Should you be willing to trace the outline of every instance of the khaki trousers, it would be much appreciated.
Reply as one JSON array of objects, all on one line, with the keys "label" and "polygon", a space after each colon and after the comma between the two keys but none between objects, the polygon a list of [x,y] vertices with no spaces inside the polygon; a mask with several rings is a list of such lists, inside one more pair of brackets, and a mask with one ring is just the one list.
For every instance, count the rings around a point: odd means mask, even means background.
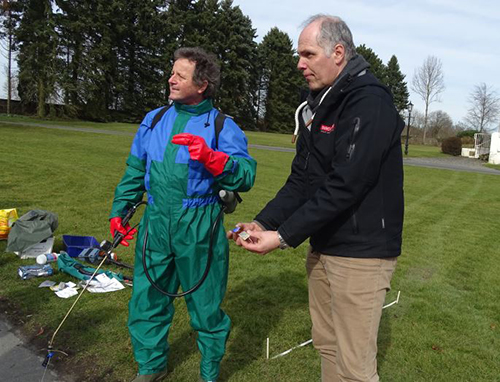
[{"label": "khaki trousers", "polygon": [[390,290],[390,282],[397,263],[397,258],[351,258],[321,254],[310,249],[308,255],[306,264],[309,290],[309,305],[312,322],[312,336],[314,347],[320,352],[322,382],[375,382],[379,381],[377,370],[377,339],[380,320],[386,292]]}]

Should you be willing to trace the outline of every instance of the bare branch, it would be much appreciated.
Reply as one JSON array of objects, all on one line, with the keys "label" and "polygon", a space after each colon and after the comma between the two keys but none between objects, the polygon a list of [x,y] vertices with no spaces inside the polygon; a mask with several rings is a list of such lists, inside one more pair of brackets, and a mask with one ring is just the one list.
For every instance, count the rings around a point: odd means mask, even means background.
[{"label": "bare branch", "polygon": [[412,90],[416,92],[421,97],[425,104],[424,121],[424,143],[425,143],[428,115],[429,105],[434,102],[440,102],[439,95],[445,90],[444,79],[441,62],[436,56],[428,56],[421,67],[416,69],[412,80]]},{"label": "bare branch", "polygon": [[487,86],[484,82],[475,86],[469,97],[469,102],[471,106],[468,112],[466,119],[467,123],[474,129],[480,132],[487,130],[490,125],[494,124],[498,121],[500,113],[500,98],[498,98],[496,93],[492,88]]}]

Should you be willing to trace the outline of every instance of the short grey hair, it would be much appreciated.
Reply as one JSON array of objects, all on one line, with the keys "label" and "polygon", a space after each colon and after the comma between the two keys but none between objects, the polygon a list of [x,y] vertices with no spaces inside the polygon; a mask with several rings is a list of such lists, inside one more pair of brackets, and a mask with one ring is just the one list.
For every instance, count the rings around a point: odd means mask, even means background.
[{"label": "short grey hair", "polygon": [[215,55],[207,52],[201,48],[197,47],[186,47],[177,49],[174,53],[174,61],[183,58],[195,63],[195,68],[193,76],[193,82],[198,86],[202,86],[204,81],[208,81],[208,85],[203,94],[204,98],[214,98],[218,89],[220,82],[220,68],[217,62],[217,59]]},{"label": "short grey hair", "polygon": [[330,57],[333,52],[335,45],[340,44],[344,46],[345,52],[345,56],[347,61],[356,55],[356,49],[353,40],[352,34],[348,26],[340,17],[323,14],[318,14],[313,16],[312,16],[302,24],[303,28],[304,28],[317,21],[321,21],[320,30],[317,39],[318,45],[324,49],[326,55]]}]

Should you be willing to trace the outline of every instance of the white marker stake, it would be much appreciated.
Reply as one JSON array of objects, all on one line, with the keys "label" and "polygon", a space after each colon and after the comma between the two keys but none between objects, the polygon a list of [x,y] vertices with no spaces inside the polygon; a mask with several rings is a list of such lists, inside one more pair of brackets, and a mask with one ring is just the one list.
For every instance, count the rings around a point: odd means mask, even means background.
[{"label": "white marker stake", "polygon": [[269,359],[269,336],[267,339],[266,355],[266,359]]},{"label": "white marker stake", "polygon": [[[284,352],[277,355],[270,359],[274,359],[285,355],[288,354],[295,349],[305,346],[311,343],[312,343],[312,339],[309,340]],[[384,306],[383,307],[382,309],[384,309],[398,303],[400,295],[400,291],[398,291],[397,297],[395,301]],[[268,345],[267,358],[268,360],[269,358],[269,337],[267,340]]]},{"label": "white marker stake", "polygon": [[301,347],[305,346],[311,343],[312,343],[312,339],[311,339],[307,341],[286,351],[275,356],[270,359],[274,359],[285,355],[289,353],[295,349]]},{"label": "white marker stake", "polygon": [[384,309],[398,303],[399,302],[400,292],[401,291],[398,291],[397,298],[396,300],[391,303],[388,304],[382,307],[384,308],[381,309]]}]

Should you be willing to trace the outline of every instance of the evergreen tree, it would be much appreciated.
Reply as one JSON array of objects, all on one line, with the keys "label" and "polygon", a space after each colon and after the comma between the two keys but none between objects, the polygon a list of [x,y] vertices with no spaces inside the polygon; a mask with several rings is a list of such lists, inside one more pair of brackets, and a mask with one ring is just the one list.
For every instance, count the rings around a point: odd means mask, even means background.
[{"label": "evergreen tree", "polygon": [[140,119],[147,111],[166,103],[164,89],[167,75],[165,71],[166,65],[166,50],[164,45],[165,37],[168,32],[168,26],[163,15],[164,11],[162,7],[164,1],[158,0],[122,0],[125,6],[123,27],[118,34],[118,50],[119,54],[120,86],[117,90],[117,97],[121,100],[119,108],[126,114],[134,119]]},{"label": "evergreen tree", "polygon": [[[61,87],[65,95],[65,103],[72,106],[71,110],[77,110],[83,117],[95,120],[105,120],[116,118],[138,121],[148,111],[165,103],[165,73],[166,63],[165,42],[168,29],[165,16],[166,8],[164,0],[98,0],[91,2],[83,2],[79,0],[60,0],[60,29],[64,66],[61,77]],[[122,16],[116,19],[118,12]]]},{"label": "evergreen tree", "polygon": [[66,108],[70,115],[77,115],[82,118],[100,121],[110,120],[110,109],[117,108],[117,101],[116,90],[120,81],[118,55],[119,31],[125,29],[122,18],[116,18],[116,14],[121,13],[125,7],[122,0],[107,1],[103,0],[88,1],[74,0],[56,0],[59,11],[56,18],[58,31],[60,36],[59,57],[60,70],[58,76],[58,82],[63,95]]},{"label": "evergreen tree", "polygon": [[409,98],[409,94],[406,81],[404,81],[405,75],[401,72],[397,58],[394,54],[389,61],[387,65],[386,76],[387,85],[391,91],[393,95],[396,108],[399,112],[406,109],[408,104]]},{"label": "evergreen tree", "polygon": [[23,103],[37,103],[37,115],[44,118],[46,114],[45,105],[47,101],[54,98],[57,92],[56,85],[57,62],[58,58],[57,48],[59,43],[53,15],[53,2],[49,0],[19,0],[19,4],[22,13],[22,17],[19,27],[16,31],[16,38],[19,48],[17,59],[19,71],[19,95]]},{"label": "evergreen tree", "polygon": [[62,92],[67,114],[71,116],[76,116],[79,114],[82,102],[87,97],[83,94],[82,79],[82,72],[84,71],[83,56],[85,53],[85,47],[89,32],[88,26],[92,24],[92,16],[87,5],[79,0],[61,0],[56,2],[61,11],[57,16],[57,22],[60,38],[60,47],[59,49],[62,61],[62,67],[58,79]]},{"label": "evergreen tree", "polygon": [[201,47],[217,56],[221,69],[221,86],[215,101],[216,105],[225,113],[232,116],[243,128],[249,128],[253,125],[255,117],[255,109],[253,103],[253,96],[256,92],[255,65],[256,49],[255,32],[248,17],[244,16],[239,7],[234,7],[231,0],[224,0],[220,3],[216,0],[175,0],[170,2],[167,16],[170,29],[169,41],[173,41],[171,52],[180,47]]},{"label": "evergreen tree", "polygon": [[216,100],[218,105],[224,113],[231,115],[244,128],[254,128],[255,114],[253,95],[256,91],[255,65],[257,50],[257,45],[254,40],[256,33],[249,18],[243,14],[239,7],[233,7],[232,0],[223,0],[216,16],[215,51],[220,61],[221,67],[221,87]]},{"label": "evergreen tree", "polygon": [[375,76],[380,81],[384,84],[387,85],[386,72],[387,68],[385,66],[382,60],[378,56],[372,49],[367,47],[363,44],[356,48],[357,53],[363,56],[366,61],[370,64],[370,70]]},{"label": "evergreen tree", "polygon": [[87,11],[94,15],[92,24],[87,25],[87,36],[83,58],[81,83],[83,87],[83,113],[86,118],[99,121],[105,121],[109,119],[109,109],[117,109],[121,106],[116,94],[123,88],[123,78],[119,63],[119,42],[120,31],[125,28],[122,18],[116,18],[116,14],[122,13],[123,7],[119,0],[108,1],[104,0],[96,0],[98,1],[86,3],[90,6]]},{"label": "evergreen tree", "polygon": [[256,97],[259,77],[256,68],[257,45],[254,41],[255,33],[250,20],[231,0],[101,0],[86,1],[77,0],[19,0],[21,11],[21,22],[15,36],[20,48],[18,59],[20,74],[19,94],[24,102],[38,102],[39,115],[45,115],[45,102],[60,95],[68,114],[92,120],[104,121],[114,117],[136,120],[142,118],[144,113],[165,103],[168,92],[168,79],[175,49],[186,46],[200,46],[217,55],[221,65],[221,88],[215,102],[224,112],[234,117],[242,127],[250,128],[254,126],[256,115]]},{"label": "evergreen tree", "polygon": [[261,79],[260,83],[261,87],[260,90],[261,98],[264,98],[265,110],[264,117],[263,130],[283,132],[291,132],[294,128],[294,113],[299,101],[300,92],[299,88],[303,81],[300,72],[296,69],[297,62],[292,45],[292,41],[288,35],[275,27],[270,30],[263,39],[259,47],[260,69]]},{"label": "evergreen tree", "polygon": [[12,64],[16,50],[15,32],[18,27],[20,18],[20,11],[18,2],[10,0],[4,0],[0,9],[0,34],[1,48],[5,50],[7,61],[7,114],[11,114],[11,99],[14,92],[13,86],[13,82]]}]

